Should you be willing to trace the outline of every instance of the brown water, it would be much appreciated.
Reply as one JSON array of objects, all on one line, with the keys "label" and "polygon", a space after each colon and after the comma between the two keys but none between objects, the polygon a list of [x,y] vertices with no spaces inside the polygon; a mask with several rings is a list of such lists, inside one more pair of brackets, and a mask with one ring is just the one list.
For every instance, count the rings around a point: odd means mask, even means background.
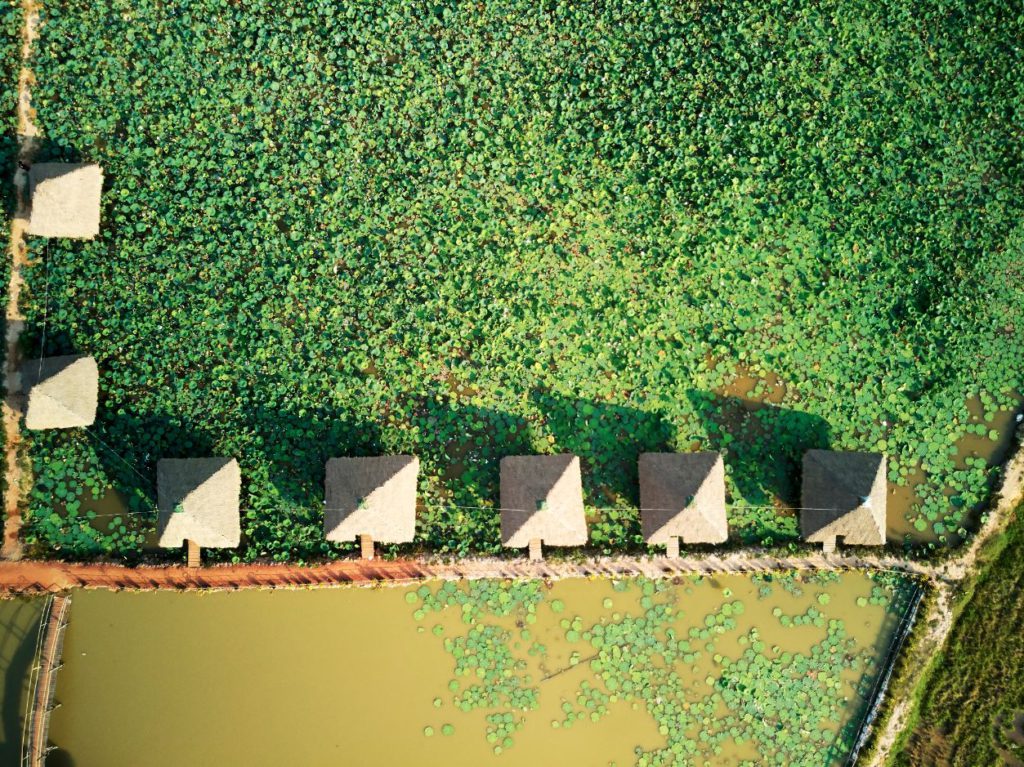
[{"label": "brown water", "polygon": [[958,468],[966,468],[968,458],[980,459],[990,466],[1003,462],[1006,458],[1012,443],[1019,407],[1007,410],[997,410],[987,413],[979,398],[972,398],[966,403],[970,416],[968,423],[972,425],[983,425],[987,434],[968,434],[957,441],[957,453],[955,458]]},{"label": "brown water", "polygon": [[[313,591],[249,591],[233,593],[113,593],[93,591],[75,593],[57,694],[62,706],[52,715],[51,740],[59,747],[47,764],[80,767],[200,765],[322,765],[466,767],[492,763],[506,767],[542,767],[549,764],[636,765],[635,749],[659,748],[665,739],[644,703],[613,697],[601,722],[581,721],[557,729],[551,724],[565,716],[561,706],[575,699],[581,682],[596,678],[587,661],[572,666],[572,652],[593,653],[589,645],[568,641],[560,619],[577,617],[588,625],[610,625],[627,615],[643,613],[638,588],[622,594],[607,580],[571,580],[540,588],[545,597],[521,642],[512,617],[494,618],[515,631],[514,648],[538,692],[536,709],[525,712],[512,746],[497,756],[485,733],[487,709],[458,710],[450,687],[455,664],[443,641],[469,631],[460,609],[450,607],[415,618],[407,588],[347,588]],[[842,618],[859,652],[872,659],[888,641],[893,620],[884,606],[856,604],[870,595],[873,583],[861,574],[846,574],[836,584],[803,586],[804,594],[798,597],[775,585],[769,597],[758,598],[759,583],[742,576],[724,576],[695,583],[687,578],[662,597],[674,599],[679,633],[699,625],[725,601],[742,600],[746,607],[733,629],[715,638],[715,654],[738,658],[750,628],[757,626],[768,657],[807,652],[825,637],[826,628],[811,625],[783,627],[772,609],[795,615],[814,605],[829,618]],[[848,699],[839,721],[826,722],[809,713],[808,725],[837,731],[848,717],[862,715],[861,699],[853,686],[874,671],[846,669],[837,696]],[[696,706],[713,694],[706,680],[721,670],[709,651],[683,669],[688,699]],[[758,748],[749,740],[706,751],[697,763],[723,765],[758,759]],[[548,649],[544,658],[526,655],[528,642],[542,642]],[[554,614],[551,599],[565,603],[565,613]],[[816,597],[825,591],[831,599],[826,607]]]},{"label": "brown water", "polygon": [[[775,372],[767,371],[762,375],[755,372],[745,365],[738,363],[724,373],[724,383],[713,390],[720,396],[737,398],[752,405],[779,405],[784,401],[787,389],[785,382]],[[704,360],[710,370],[719,370],[723,365],[729,367],[729,362],[710,355]]]},{"label": "brown water", "polygon": [[[955,465],[960,469],[967,468],[967,459],[981,459],[989,467],[1005,461],[1012,446],[1017,414],[1021,412],[1023,397],[1017,396],[1017,405],[1012,409],[986,411],[986,407],[978,396],[967,399],[968,426],[985,425],[985,434],[967,433],[956,442]],[[721,396],[736,398],[746,408],[751,410],[770,405],[778,405],[784,402],[787,389],[784,381],[775,373],[767,371],[762,375],[741,364],[708,355],[705,360],[708,369],[722,374],[723,384],[713,390]],[[890,542],[901,542],[907,536],[918,542],[938,541],[939,536],[935,534],[930,524],[923,532],[914,528],[915,509],[922,500],[917,490],[929,479],[919,467],[907,477],[904,485],[888,482],[887,525],[887,537]]]},{"label": "brown water", "polygon": [[[972,429],[980,425],[984,425],[984,434],[978,434],[973,431],[962,436],[956,443],[955,465],[960,470],[968,468],[968,459],[979,460],[989,467],[1003,463],[1008,457],[1013,441],[1017,414],[1021,411],[1019,406],[1009,409],[987,412],[979,397],[972,397],[966,403],[968,413],[967,426]],[[913,510],[922,501],[918,490],[929,479],[919,467],[906,478],[906,484],[901,486],[889,482],[889,497],[887,509],[887,533],[889,541],[902,541],[907,534],[915,541],[926,542],[939,540],[930,525],[921,532],[913,526]],[[955,534],[949,533],[948,538],[956,539]],[[950,495],[954,491],[946,489],[946,494]]]},{"label": "brown water", "polygon": [[19,763],[23,721],[28,695],[29,670],[33,661],[40,616],[45,600],[41,598],[0,599],[0,682],[2,686],[0,705],[0,765],[15,765]]},{"label": "brown water", "polygon": [[907,534],[915,540],[926,541],[938,539],[930,527],[923,531],[917,531],[913,524],[911,513],[915,506],[920,503],[919,488],[927,479],[923,470],[918,467],[904,479],[905,484],[899,485],[889,482],[888,487],[887,512],[887,540],[891,542],[902,542]]}]

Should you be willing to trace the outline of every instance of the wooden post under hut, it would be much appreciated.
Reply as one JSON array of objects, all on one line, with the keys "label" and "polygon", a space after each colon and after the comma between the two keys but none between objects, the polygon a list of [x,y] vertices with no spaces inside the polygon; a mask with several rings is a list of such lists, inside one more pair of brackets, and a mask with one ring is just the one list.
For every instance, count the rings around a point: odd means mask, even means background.
[{"label": "wooden post under hut", "polygon": [[673,536],[666,541],[666,556],[669,558],[678,558],[680,553],[679,537]]},{"label": "wooden post under hut", "polygon": [[375,550],[372,535],[362,534],[359,536],[360,542],[361,555],[363,559],[368,560],[374,559]]},{"label": "wooden post under hut", "polygon": [[201,546],[193,540],[187,538],[186,542],[187,548],[187,566],[190,568],[199,568],[201,565]]},{"label": "wooden post under hut", "polygon": [[534,538],[529,540],[529,561],[543,561],[542,543],[542,539],[538,538]]}]

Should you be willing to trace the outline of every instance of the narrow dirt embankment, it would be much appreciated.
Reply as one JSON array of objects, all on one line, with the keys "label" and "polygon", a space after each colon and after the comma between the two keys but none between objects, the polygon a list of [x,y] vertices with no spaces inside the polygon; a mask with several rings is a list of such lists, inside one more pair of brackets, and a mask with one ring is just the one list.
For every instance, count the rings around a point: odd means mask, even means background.
[{"label": "narrow dirt embankment", "polygon": [[30,204],[27,173],[20,166],[31,162],[38,148],[40,134],[35,122],[35,114],[31,104],[31,87],[34,81],[32,73],[27,65],[33,45],[38,37],[40,18],[37,0],[25,0],[22,5],[24,24],[22,31],[22,67],[19,74],[17,116],[19,140],[19,164],[14,180],[16,207],[10,230],[9,251],[11,267],[5,314],[5,359],[3,369],[3,385],[5,396],[3,404],[4,450],[4,538],[0,553],[2,559],[15,560],[21,558],[21,503],[30,480],[28,461],[22,450],[22,440],[19,422],[24,409],[24,394],[22,390],[20,371],[21,363],[19,341],[25,323],[20,307],[20,296],[24,283],[22,271],[28,262],[26,235]]},{"label": "narrow dirt embankment", "polygon": [[534,562],[524,559],[467,559],[449,563],[426,559],[370,560],[345,560],[310,567],[264,564],[210,566],[201,568],[144,566],[130,568],[111,564],[81,564],[46,561],[0,562],[0,592],[21,593],[55,592],[74,587],[138,590],[161,589],[220,589],[331,586],[349,583],[404,583],[427,579],[531,578],[554,580],[577,577],[612,577],[643,576],[655,578],[692,574],[737,574],[776,571],[874,569],[895,571],[932,578],[936,574],[927,566],[890,557],[819,555],[776,557],[753,551],[706,557],[623,557],[593,558],[577,562],[557,561]]},{"label": "narrow dirt embankment", "polygon": [[[917,619],[924,622],[925,630],[915,650],[920,657],[931,657],[943,647],[954,625],[953,606],[955,602],[955,590],[959,582],[973,574],[979,553],[986,542],[1002,532],[1010,520],[1012,512],[1024,498],[1024,447],[1019,447],[1005,466],[1003,479],[997,500],[987,520],[963,555],[942,567],[941,577],[935,578],[936,597],[928,611]],[[868,767],[883,767],[899,735],[907,724],[913,708],[913,692],[920,682],[927,667],[922,665],[914,669],[904,685],[903,695],[895,704],[877,736],[875,753]]]}]

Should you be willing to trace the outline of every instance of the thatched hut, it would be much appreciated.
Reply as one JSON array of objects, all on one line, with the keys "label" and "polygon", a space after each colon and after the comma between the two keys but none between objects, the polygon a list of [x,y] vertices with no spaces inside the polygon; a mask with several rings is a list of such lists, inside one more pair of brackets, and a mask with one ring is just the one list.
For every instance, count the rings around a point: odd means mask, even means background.
[{"label": "thatched hut", "polygon": [[227,458],[190,458],[186,459],[160,459],[157,464],[159,521],[159,546],[166,548],[177,548],[187,541],[189,552],[189,565],[199,566],[200,547],[228,548],[238,546],[240,539],[240,495],[241,481],[239,465],[236,460]]},{"label": "thatched hut", "polygon": [[500,461],[501,536],[503,545],[512,548],[529,547],[530,558],[536,560],[542,557],[542,544],[557,546],[577,546],[585,544],[588,538],[584,509],[579,457],[571,455],[507,456]]},{"label": "thatched hut", "polygon": [[642,453],[638,461],[639,475],[641,523],[643,537],[648,544],[666,544],[669,556],[678,556],[680,538],[685,544],[704,543],[722,543],[728,539],[728,531],[725,501],[725,483],[724,462],[718,452],[699,452],[695,453]]},{"label": "thatched hut", "polygon": [[804,454],[801,523],[803,537],[809,542],[822,543],[826,552],[834,551],[839,538],[844,544],[859,545],[884,545],[886,541],[886,460],[885,455],[874,453],[811,450]]},{"label": "thatched hut", "polygon": [[40,236],[85,239],[91,239],[99,233],[103,172],[97,164],[69,163],[40,163],[32,165],[29,174],[31,210],[27,233]]},{"label": "thatched hut", "polygon": [[363,558],[373,558],[375,541],[386,543],[407,543],[414,539],[419,459],[405,454],[369,457],[346,457],[330,459],[326,464],[324,529],[327,540],[338,542],[360,539]]},{"label": "thatched hut", "polygon": [[22,383],[27,395],[27,405],[25,415],[25,427],[32,430],[59,429],[89,426],[94,422],[97,409],[98,393],[98,368],[94,358],[89,356],[71,355],[26,362],[22,371]]}]

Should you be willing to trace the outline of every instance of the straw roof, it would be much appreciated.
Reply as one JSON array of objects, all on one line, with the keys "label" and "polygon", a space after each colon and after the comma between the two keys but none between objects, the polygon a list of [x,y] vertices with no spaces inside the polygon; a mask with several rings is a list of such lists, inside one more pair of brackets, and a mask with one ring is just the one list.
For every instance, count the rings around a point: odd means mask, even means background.
[{"label": "straw roof", "polygon": [[642,453],[639,459],[639,479],[642,535],[647,542],[653,544],[666,544],[671,537],[681,538],[684,543],[722,543],[728,539],[728,530],[725,503],[725,482],[724,465],[721,455],[716,452],[692,453]]},{"label": "straw roof", "polygon": [[562,546],[584,545],[588,539],[584,510],[579,458],[571,455],[507,456],[500,461],[501,533],[503,546],[515,548],[527,547],[531,540],[540,539],[547,545]]},{"label": "straw roof", "polygon": [[95,360],[90,356],[71,355],[26,362],[23,368],[23,385],[28,394],[25,422],[26,428],[34,430],[90,426],[95,420],[98,397],[98,369]]},{"label": "straw roof", "polygon": [[101,193],[104,175],[99,165],[76,163],[39,163],[32,166],[29,173],[31,201],[31,211],[28,229],[29,234],[47,237],[58,237],[91,239],[99,233]]},{"label": "straw roof", "polygon": [[190,458],[186,459],[161,459],[158,463],[159,546],[166,548],[180,547],[185,540],[190,540],[203,547],[225,548],[238,546],[240,539],[239,505],[241,482],[239,466],[236,460],[227,458]]},{"label": "straw roof", "polygon": [[808,541],[834,545],[836,537],[842,537],[845,544],[868,545],[883,545],[886,540],[886,460],[884,454],[811,450],[804,455],[801,524],[804,538]]},{"label": "straw roof", "polygon": [[361,535],[368,535],[377,541],[385,543],[405,543],[413,540],[415,532],[417,485],[419,462],[417,457],[406,455],[391,455],[372,457],[347,457],[330,459],[326,464],[324,529],[327,540],[341,542],[354,540]]}]

